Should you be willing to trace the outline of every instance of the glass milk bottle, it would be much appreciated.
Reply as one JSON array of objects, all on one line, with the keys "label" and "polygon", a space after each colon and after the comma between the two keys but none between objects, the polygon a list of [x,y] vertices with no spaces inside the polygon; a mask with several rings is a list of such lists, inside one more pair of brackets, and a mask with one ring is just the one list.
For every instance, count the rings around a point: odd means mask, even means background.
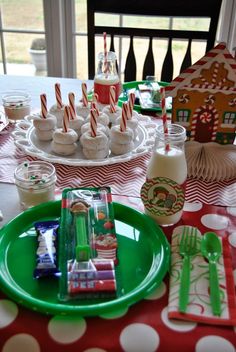
[{"label": "glass milk bottle", "polygon": [[116,91],[116,101],[117,103],[120,92],[120,82],[118,74],[116,68],[116,53],[109,51],[107,54],[107,59],[105,58],[105,54],[102,52],[99,53],[98,58],[98,65],[97,72],[94,79],[94,93],[98,93],[98,101],[103,104],[109,104],[110,102],[109,96],[110,92],[110,87],[115,85]]},{"label": "glass milk bottle", "polygon": [[159,225],[168,226],[175,224],[179,221],[182,215],[185,196],[185,183],[187,176],[187,167],[184,148],[184,142],[186,138],[186,131],[184,127],[174,124],[168,125],[168,134],[163,134],[163,125],[157,126],[155,146],[147,168],[147,178],[141,190],[141,197],[145,207],[145,213],[152,217]]}]

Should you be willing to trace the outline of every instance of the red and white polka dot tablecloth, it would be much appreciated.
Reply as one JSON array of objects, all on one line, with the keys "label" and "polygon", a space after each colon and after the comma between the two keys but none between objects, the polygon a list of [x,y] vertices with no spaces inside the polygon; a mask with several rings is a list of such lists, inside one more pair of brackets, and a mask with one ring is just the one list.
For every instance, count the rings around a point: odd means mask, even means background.
[{"label": "red and white polka dot tablecloth", "polygon": [[[180,321],[168,319],[167,309],[168,303],[169,277],[167,274],[164,281],[152,294],[129,308],[100,316],[87,318],[76,316],[48,316],[26,309],[10,299],[0,291],[0,352],[44,352],[53,351],[62,352],[66,351],[99,352],[111,351],[140,352],[158,351],[163,352],[177,350],[184,352],[232,352],[236,350],[236,327],[227,327]],[[227,237],[231,247],[234,277],[236,282],[236,185],[235,181],[207,184],[198,180],[187,180],[186,200],[183,217],[180,224],[192,225],[197,226],[201,233],[212,230],[222,237]],[[55,164],[58,178],[57,186],[61,189],[65,187],[75,187],[107,185],[111,186],[114,201],[120,202],[143,211],[143,207],[139,197],[140,188],[145,179],[146,166],[150,156],[148,154],[125,163],[104,166],[95,168],[77,167]],[[13,175],[16,165],[26,159],[33,159],[16,148],[11,134],[13,127],[9,126],[0,137],[0,182],[14,183]],[[165,228],[164,232],[170,241],[173,228]]]},{"label": "red and white polka dot tablecloth", "polygon": [[[101,352],[109,351],[146,352],[158,351],[163,352],[177,350],[184,352],[232,352],[236,350],[236,327],[230,326],[226,327],[173,320],[169,320],[167,313],[169,276],[167,275],[159,287],[147,297],[129,308],[100,316],[87,318],[76,316],[48,316],[37,313],[20,306],[0,292],[0,351],[5,352],[14,352],[18,351],[31,352],[57,351],[62,352],[66,351]],[[179,224],[194,225],[203,233],[207,231],[214,231],[221,237],[227,237],[231,247],[234,276],[236,281],[236,207],[225,207],[205,205],[199,202],[194,203],[185,203],[183,218]],[[142,205],[139,198],[117,196],[113,195],[113,200],[142,210]],[[164,231],[168,239],[170,239],[173,228],[165,228]]]}]

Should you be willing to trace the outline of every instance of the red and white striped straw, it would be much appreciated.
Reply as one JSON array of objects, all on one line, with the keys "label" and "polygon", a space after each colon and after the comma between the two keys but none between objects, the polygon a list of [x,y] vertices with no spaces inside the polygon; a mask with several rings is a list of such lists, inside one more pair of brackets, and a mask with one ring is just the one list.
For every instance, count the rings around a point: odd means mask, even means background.
[{"label": "red and white striped straw", "polygon": [[[162,87],[160,89],[161,101],[162,117],[163,127],[164,135],[167,135],[168,133],[167,117],[166,110],[165,90],[165,89],[166,88]],[[170,146],[169,143],[165,143],[165,150],[166,152],[170,150]]]},{"label": "red and white striped straw", "polygon": [[47,101],[46,94],[42,94],[40,95],[41,107],[41,114],[42,118],[46,119],[48,111],[47,110]]},{"label": "red and white striped straw", "polygon": [[120,124],[120,130],[121,132],[125,132],[126,130],[127,122],[128,116],[127,118],[128,112],[128,103],[124,102],[122,106],[122,114]]},{"label": "red and white striped straw", "polygon": [[83,106],[87,107],[88,105],[87,89],[87,87],[86,83],[82,83],[81,85],[82,89],[82,100]]},{"label": "red and white striped straw", "polygon": [[70,92],[68,95],[69,104],[70,110],[70,116],[72,120],[75,120],[76,116],[75,103],[75,96],[73,92]]},{"label": "red and white striped straw", "polygon": [[61,94],[60,84],[59,83],[55,83],[55,97],[56,95],[57,108],[60,109],[63,107],[62,99]]},{"label": "red and white striped straw", "polygon": [[90,123],[91,135],[92,137],[96,137],[97,135],[97,116],[96,109],[91,109],[90,112]]},{"label": "red and white striped straw", "polygon": [[103,32],[104,46],[104,65],[105,73],[109,72],[108,71],[108,56],[107,47],[106,32]]},{"label": "red and white striped straw", "polygon": [[67,105],[66,104],[64,111],[63,120],[62,128],[63,132],[66,132],[64,133],[68,132],[69,125],[70,113],[70,107]]},{"label": "red and white striped straw", "polygon": [[115,86],[111,86],[110,88],[109,95],[110,107],[110,111],[111,113],[115,113],[116,111],[116,90]]},{"label": "red and white striped straw", "polygon": [[131,119],[132,117],[134,104],[135,102],[135,95],[134,93],[130,93],[129,97],[128,106],[128,119]]}]

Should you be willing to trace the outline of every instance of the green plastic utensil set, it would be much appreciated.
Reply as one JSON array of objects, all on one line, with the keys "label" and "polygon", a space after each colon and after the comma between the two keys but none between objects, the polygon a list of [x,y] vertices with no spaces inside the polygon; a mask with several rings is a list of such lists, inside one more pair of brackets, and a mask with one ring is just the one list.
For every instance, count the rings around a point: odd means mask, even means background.
[{"label": "green plastic utensil set", "polygon": [[209,262],[209,272],[210,294],[210,300],[213,314],[217,316],[221,315],[220,293],[218,276],[216,264],[221,255],[222,251],[221,243],[217,235],[213,232],[208,232],[203,235],[200,243],[197,239],[197,228],[193,227],[189,227],[185,226],[181,235],[179,246],[179,252],[183,259],[182,269],[180,281],[179,300],[179,308],[180,312],[185,313],[187,308],[189,293],[190,284],[191,262],[192,257],[200,252]]}]

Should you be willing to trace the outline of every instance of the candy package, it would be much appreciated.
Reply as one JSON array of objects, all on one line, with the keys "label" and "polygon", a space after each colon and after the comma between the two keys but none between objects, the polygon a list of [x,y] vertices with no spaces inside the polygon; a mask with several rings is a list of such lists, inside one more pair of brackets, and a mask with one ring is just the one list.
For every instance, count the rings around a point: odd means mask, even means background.
[{"label": "candy package", "polygon": [[90,299],[94,298],[115,297],[117,294],[117,285],[118,257],[118,249],[111,195],[109,187],[98,187],[96,188],[87,188],[65,189],[62,195],[62,203],[60,233],[59,250],[60,258],[59,263],[61,274],[60,280],[59,297],[61,301],[79,298]]},{"label": "candy package", "polygon": [[38,242],[36,254],[36,266],[33,274],[34,278],[46,277],[58,274],[58,262],[57,255],[58,233],[59,223],[57,220],[53,221],[47,221],[37,222],[34,224],[37,235],[37,240]]}]

